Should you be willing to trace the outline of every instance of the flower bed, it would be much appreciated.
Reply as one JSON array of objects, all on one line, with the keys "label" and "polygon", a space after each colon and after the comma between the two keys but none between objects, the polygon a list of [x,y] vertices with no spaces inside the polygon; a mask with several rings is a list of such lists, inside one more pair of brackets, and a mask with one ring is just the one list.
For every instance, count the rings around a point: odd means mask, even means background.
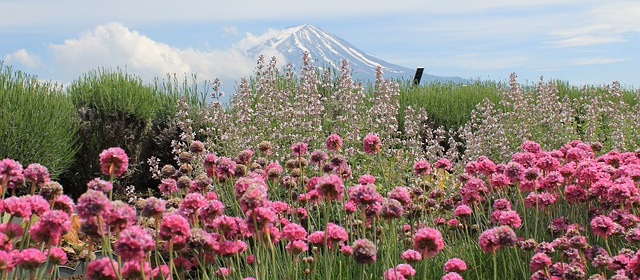
[{"label": "flower bed", "polygon": [[[451,164],[445,159],[432,163],[417,160],[411,170],[391,170],[398,167],[382,158],[380,151],[384,142],[375,134],[365,135],[360,149],[380,165],[373,174],[371,167],[359,168],[361,175],[352,171],[359,162],[341,155],[343,142],[339,135],[332,134],[325,141],[325,148],[309,152],[307,142],[293,143],[290,156],[277,160],[271,155],[268,143],[264,141],[257,150],[247,149],[232,159],[209,152],[201,142],[193,140],[179,156],[177,166],[157,167],[161,197],[136,198],[130,204],[112,198],[114,187],[119,187],[118,178],[128,169],[128,156],[119,147],[104,150],[99,159],[103,177],[87,182],[87,191],[75,202],[62,193],[62,186],[49,179],[46,167],[34,163],[25,167],[11,159],[0,160],[0,179],[3,197],[0,210],[5,216],[0,227],[0,269],[3,279],[25,278],[38,279],[59,277],[57,266],[71,259],[86,263],[83,274],[86,279],[381,279],[498,279],[637,279],[640,275],[640,254],[637,249],[640,233],[638,213],[640,170],[639,153],[614,151],[602,152],[597,145],[573,141],[556,150],[544,151],[537,142],[525,141],[507,163],[495,163],[485,156],[467,163],[462,174],[450,174]],[[396,185],[392,173],[407,179],[405,185]],[[96,259],[92,253],[101,249],[105,256]]]}]

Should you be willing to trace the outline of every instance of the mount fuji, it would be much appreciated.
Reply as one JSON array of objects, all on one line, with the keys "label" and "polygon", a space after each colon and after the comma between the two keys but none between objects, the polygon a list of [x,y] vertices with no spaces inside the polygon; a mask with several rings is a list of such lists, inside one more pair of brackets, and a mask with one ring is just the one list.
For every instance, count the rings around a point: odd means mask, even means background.
[{"label": "mount fuji", "polygon": [[[264,53],[266,57],[276,53],[284,57],[285,63],[290,63],[296,66],[301,64],[304,51],[309,51],[314,65],[321,67],[329,66],[335,69],[340,69],[340,60],[347,59],[354,79],[365,80],[375,80],[375,70],[378,65],[382,67],[384,78],[402,78],[406,80],[412,80],[415,73],[415,69],[399,66],[368,55],[348,42],[313,25],[305,24],[284,29],[274,36],[266,39],[246,50],[247,56],[254,57]],[[423,74],[421,81],[427,82],[440,81],[450,81],[459,82],[465,80],[458,77],[445,77]]]}]

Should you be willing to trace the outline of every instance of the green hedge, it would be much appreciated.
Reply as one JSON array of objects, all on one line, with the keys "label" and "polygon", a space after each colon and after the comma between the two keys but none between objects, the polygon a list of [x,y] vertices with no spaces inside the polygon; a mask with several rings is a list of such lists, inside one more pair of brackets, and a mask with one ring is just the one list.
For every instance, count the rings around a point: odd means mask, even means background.
[{"label": "green hedge", "polygon": [[54,179],[68,168],[73,161],[77,145],[76,132],[78,128],[78,121],[73,104],[62,91],[59,85],[40,81],[35,77],[13,69],[0,61],[0,158],[10,158],[20,161],[25,167],[30,163],[36,162],[46,166]]}]

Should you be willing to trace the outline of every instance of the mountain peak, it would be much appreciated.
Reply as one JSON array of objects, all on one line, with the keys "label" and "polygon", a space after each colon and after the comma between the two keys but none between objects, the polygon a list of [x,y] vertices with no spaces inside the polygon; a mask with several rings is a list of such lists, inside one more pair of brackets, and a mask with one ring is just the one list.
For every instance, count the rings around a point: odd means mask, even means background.
[{"label": "mountain peak", "polygon": [[[257,45],[247,50],[247,54],[256,57],[261,54],[277,52],[282,55],[286,61],[284,63],[290,63],[294,65],[299,65],[305,51],[309,53],[315,65],[320,67],[329,66],[339,70],[341,60],[346,59],[352,71],[352,76],[357,79],[370,80],[375,78],[375,70],[377,66],[382,67],[384,76],[388,78],[401,78],[412,79],[414,70],[387,62],[371,56],[357,48],[348,42],[313,25],[309,24],[303,24],[301,25],[289,27],[284,29],[274,36],[266,39]],[[427,75],[426,80],[424,76],[423,81],[433,80],[437,80],[438,77]]]}]

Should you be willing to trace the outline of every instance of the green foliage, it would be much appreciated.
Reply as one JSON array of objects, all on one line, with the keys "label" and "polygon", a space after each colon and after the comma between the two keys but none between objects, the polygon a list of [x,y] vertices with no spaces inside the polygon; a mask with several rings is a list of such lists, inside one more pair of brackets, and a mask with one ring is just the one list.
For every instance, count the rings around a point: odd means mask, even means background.
[{"label": "green foliage", "polygon": [[499,83],[488,81],[476,81],[471,83],[453,83],[435,82],[416,87],[412,86],[409,82],[402,84],[400,94],[400,103],[401,107],[398,119],[400,120],[404,119],[404,113],[407,107],[410,106],[415,109],[420,108],[424,108],[427,112],[429,118],[433,123],[433,127],[438,127],[442,126],[446,129],[456,129],[462,126],[471,119],[471,112],[483,99],[487,98],[493,102],[498,102]]},{"label": "green foliage", "polygon": [[11,158],[19,161],[25,166],[30,163],[39,163],[48,167],[50,174],[54,178],[67,169],[74,159],[73,155],[77,149],[75,132],[78,128],[78,122],[73,105],[58,85],[39,81],[34,77],[19,71],[14,71],[12,67],[6,66],[0,60],[0,158]]}]

